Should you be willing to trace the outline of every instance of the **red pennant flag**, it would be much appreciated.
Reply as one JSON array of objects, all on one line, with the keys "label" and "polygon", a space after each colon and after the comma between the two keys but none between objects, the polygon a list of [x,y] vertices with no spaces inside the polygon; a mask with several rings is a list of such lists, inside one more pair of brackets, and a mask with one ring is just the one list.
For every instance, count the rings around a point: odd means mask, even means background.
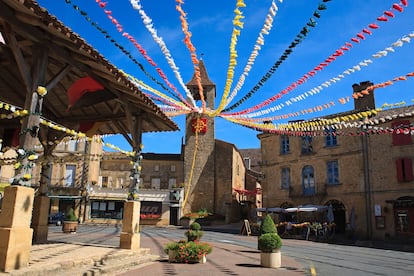
[{"label": "red pennant flag", "polygon": [[72,107],[85,93],[99,91],[104,89],[104,86],[92,78],[88,76],[78,80],[73,84],[71,86],[68,90],[67,93],[69,100],[69,105],[68,109]]},{"label": "red pennant flag", "polygon": [[395,17],[393,13],[390,11],[385,11],[384,14],[390,17],[394,18]]},{"label": "red pennant flag", "polygon": [[395,3],[394,3],[392,7],[396,10],[400,12],[404,11],[403,10],[403,8],[399,5]]},{"label": "red pennant flag", "polygon": [[369,24],[368,27],[372,29],[376,29],[380,27],[376,24],[372,23],[373,24]]}]

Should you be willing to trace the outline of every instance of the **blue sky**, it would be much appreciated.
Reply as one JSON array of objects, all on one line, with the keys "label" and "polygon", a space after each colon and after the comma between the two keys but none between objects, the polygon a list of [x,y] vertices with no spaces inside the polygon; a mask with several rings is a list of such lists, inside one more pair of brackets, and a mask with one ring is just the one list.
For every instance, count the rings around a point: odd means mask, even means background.
[{"label": "blue sky", "polygon": [[[388,47],[397,40],[414,31],[414,8],[409,5],[402,12],[392,9],[393,3],[402,6],[401,1],[375,0],[333,0],[325,3],[327,9],[321,11],[317,24],[281,65],[268,81],[249,99],[232,111],[239,111],[253,106],[280,92],[322,62],[373,22],[380,27],[372,31],[372,35],[365,35],[366,39],[362,40],[320,72],[280,100],[277,104],[310,90],[366,59],[372,59],[373,63],[359,71],[344,78],[315,95],[270,115],[281,115],[333,101],[336,107],[296,119],[306,119],[353,109],[353,100],[344,105],[338,103],[338,98],[352,95],[352,84],[368,80],[374,83],[380,83],[414,71],[413,41],[395,49],[383,58],[373,59],[372,55]],[[191,39],[199,58],[202,54],[210,79],[217,84],[216,108],[219,104],[224,90],[229,62],[229,52],[236,1],[226,0],[186,0],[182,6],[187,15]],[[151,80],[125,55],[88,22],[72,5],[75,5],[109,34],[139,61],[151,75],[162,81],[154,69],[131,43],[117,31],[95,0],[71,0],[69,4],[64,0],[39,0],[40,4],[94,47],[114,65],[163,93],[163,89]],[[281,3],[275,0],[278,8],[270,34],[264,37],[265,42],[243,86],[230,105],[234,104],[252,89],[286,50],[309,20],[322,1],[306,0],[286,0]],[[145,13],[153,20],[154,27],[169,49],[185,83],[191,79],[194,71],[189,51],[183,42],[184,35],[178,13],[175,8],[176,2],[172,0],[141,0]],[[108,0],[106,7],[129,34],[133,36],[179,90],[181,94],[186,96],[159,47],[145,27],[139,14],[128,0]],[[237,82],[252,51],[272,1],[268,0],[245,0],[246,7],[242,8],[244,25],[238,38],[236,48],[238,54],[232,89]],[[239,149],[259,147],[258,132],[216,117],[215,138],[235,144]],[[180,126],[181,132],[152,133],[143,135],[144,152],[169,153],[178,153],[184,133],[184,115],[172,118]],[[383,89],[377,89],[375,93],[377,107],[384,103],[394,103],[404,101],[413,104],[413,77]],[[130,146],[120,137],[105,137],[105,141],[126,150],[130,150]],[[376,21],[386,11],[392,11],[395,16],[386,22]],[[274,121],[281,124],[286,121]]]}]

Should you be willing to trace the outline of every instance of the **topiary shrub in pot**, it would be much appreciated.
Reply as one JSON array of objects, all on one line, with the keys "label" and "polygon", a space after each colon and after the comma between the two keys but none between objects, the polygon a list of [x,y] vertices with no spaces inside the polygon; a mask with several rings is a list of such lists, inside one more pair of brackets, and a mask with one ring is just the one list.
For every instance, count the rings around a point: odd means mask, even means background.
[{"label": "topiary shrub in pot", "polygon": [[282,241],[280,237],[277,232],[275,225],[272,218],[268,214],[262,223],[261,228],[262,234],[258,238],[258,247],[261,252],[260,259],[261,265],[265,267],[276,268],[281,267],[281,254],[280,249],[282,246]]},{"label": "topiary shrub in pot", "polygon": [[186,236],[188,241],[199,241],[203,235],[203,231],[201,230],[201,226],[199,223],[195,222],[194,222],[190,225],[190,229],[185,232],[185,236]]},{"label": "topiary shrub in pot", "polygon": [[[264,234],[271,233],[276,233],[277,235],[277,229],[272,218],[268,213],[263,220],[260,226],[259,231],[259,237]],[[259,243],[258,244],[258,250],[261,250]]]},{"label": "topiary shrub in pot", "polygon": [[70,208],[66,214],[63,222],[62,231],[65,233],[76,233],[77,229],[78,222],[78,218],[75,214],[73,208]]},{"label": "topiary shrub in pot", "polygon": [[164,248],[164,252],[168,254],[169,262],[190,263],[205,263],[207,259],[206,260],[206,255],[212,252],[212,248],[210,244],[200,242],[201,237],[203,236],[203,232],[199,223],[193,222],[190,226],[189,230],[184,233],[188,240],[181,240],[177,242],[171,242],[167,244]]}]

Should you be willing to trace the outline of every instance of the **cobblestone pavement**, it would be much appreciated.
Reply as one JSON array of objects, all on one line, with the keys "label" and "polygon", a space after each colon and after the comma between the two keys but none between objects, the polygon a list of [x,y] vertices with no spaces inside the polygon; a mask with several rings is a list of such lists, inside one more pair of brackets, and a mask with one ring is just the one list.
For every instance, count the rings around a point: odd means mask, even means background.
[{"label": "cobblestone pavement", "polygon": [[[213,252],[207,256],[207,263],[193,265],[172,263],[168,263],[167,256],[163,251],[163,246],[174,238],[163,235],[146,235],[141,232],[141,244],[142,252],[134,253],[129,250],[118,249],[120,229],[118,226],[86,225],[79,225],[77,234],[63,234],[60,227],[54,226],[49,227],[48,243],[32,245],[30,259],[28,267],[6,273],[0,273],[0,275],[95,275],[103,274],[110,275],[198,275],[251,275],[257,273],[261,275],[305,275],[302,265],[290,258],[282,255],[282,268],[278,269],[264,268],[260,266],[260,252],[254,249],[241,246],[223,243],[213,243]],[[256,241],[257,237],[236,235],[241,239]],[[147,256],[137,261],[138,255]],[[112,262],[106,260],[117,260]]]},{"label": "cobblestone pavement", "polygon": [[[142,237],[142,246],[150,248],[151,252],[160,255],[160,260],[151,264],[147,264],[120,274],[120,276],[147,275],[145,276],[160,275],[215,275],[258,275],[262,276],[271,275],[307,275],[302,265],[289,257],[283,256],[283,249],[282,252],[282,267],[278,269],[266,268],[260,266],[260,252],[254,249],[227,243],[210,243],[214,246],[212,253],[207,255],[207,262],[204,264],[189,264],[169,263],[167,255],[162,252],[161,246],[170,241],[162,237],[157,237],[155,242],[149,238]],[[240,236],[240,239],[256,241],[257,237]],[[288,243],[297,241],[285,241]]]}]

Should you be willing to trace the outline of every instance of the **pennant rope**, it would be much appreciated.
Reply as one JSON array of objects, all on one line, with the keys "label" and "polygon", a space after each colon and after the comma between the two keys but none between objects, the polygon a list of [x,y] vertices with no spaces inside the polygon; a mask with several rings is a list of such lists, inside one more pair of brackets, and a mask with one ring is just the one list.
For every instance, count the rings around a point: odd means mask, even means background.
[{"label": "pennant rope", "polygon": [[[365,67],[366,67],[373,63],[373,60],[369,59],[365,59],[352,67],[344,71],[336,76],[309,90],[295,97],[293,97],[283,103],[277,105],[269,108],[252,113],[244,114],[238,116],[243,117],[247,117],[251,118],[253,117],[262,116],[266,114],[280,110],[286,106],[289,106],[297,102],[304,100],[309,97],[319,94],[323,89],[327,88],[343,79],[347,76],[360,71]],[[374,58],[379,59],[385,57],[390,53],[396,52],[397,47],[401,47],[410,42],[413,37],[414,39],[414,32],[412,32],[399,39],[383,50],[377,52],[371,55]]]},{"label": "pennant rope", "polygon": [[138,50],[147,62],[155,68],[159,75],[164,81],[167,85],[167,86],[171,88],[180,99],[183,103],[192,108],[191,106],[183,97],[178,91],[176,87],[170,82],[165,74],[159,66],[152,59],[147,53],[145,49],[141,46],[133,36],[128,33],[124,31],[123,27],[116,18],[112,15],[112,11],[105,9],[107,2],[103,2],[100,0],[96,0],[96,2],[103,10],[109,20],[115,25],[118,32],[122,34],[122,36],[126,37]]},{"label": "pennant rope", "polygon": [[[184,103],[177,101],[173,99],[153,88],[149,86],[142,81],[137,79],[131,75],[125,73],[128,78],[141,89],[144,90],[148,91],[158,96],[162,99],[161,101],[167,104],[178,107],[181,109],[187,110],[191,110],[191,109],[187,107]],[[151,94],[145,94],[148,96]],[[152,97],[154,96],[149,96]]]},{"label": "pennant rope", "polygon": [[[244,121],[249,122],[266,122],[276,120],[287,119],[290,117],[294,117],[311,113],[318,112],[331,107],[336,104],[332,101],[331,101],[323,105],[320,105],[299,111],[277,116],[262,118],[243,118]],[[396,77],[391,80],[386,81],[378,84],[372,85],[361,91],[357,93],[353,93],[352,96],[355,100],[369,94],[372,91],[379,88],[385,88],[399,81],[407,81],[409,77],[414,77],[414,71],[401,76]],[[343,97],[337,100],[342,104],[349,103],[351,96],[346,96],[348,97]],[[405,104],[405,102],[393,105],[383,104],[382,108],[389,106],[400,106]]]},{"label": "pennant rope", "polygon": [[223,94],[219,106],[210,116],[215,116],[221,112],[225,106],[225,101],[229,93],[233,80],[234,74],[234,70],[237,64],[237,52],[236,48],[238,36],[240,36],[241,29],[243,29],[244,22],[240,21],[244,18],[242,11],[239,9],[246,7],[246,5],[243,0],[237,0],[236,7],[234,11],[235,15],[233,21],[233,28],[230,45],[230,59],[227,72],[227,77]]},{"label": "pennant rope", "polygon": [[[261,79],[254,87],[254,88],[247,93],[244,97],[237,102],[231,106],[222,111],[226,112],[230,111],[237,107],[250,98],[269,80],[279,67],[289,56],[293,51],[295,47],[304,41],[304,40],[310,32],[309,26],[311,28],[316,27],[317,21],[320,17],[320,11],[326,10],[327,8],[325,4],[318,4],[318,8],[312,13],[315,18],[311,17],[304,27],[302,27],[301,31],[296,36],[294,40],[279,58]],[[323,2],[328,2],[331,0],[323,0]]]},{"label": "pennant rope", "polygon": [[[322,70],[329,65],[339,57],[344,55],[346,51],[349,51],[353,46],[353,44],[347,41],[344,46],[342,46],[332,54],[323,62],[307,73],[298,80],[280,92],[276,94],[268,99],[250,108],[237,112],[231,113],[231,115],[237,115],[249,113],[253,111],[257,110],[266,106],[281,98],[282,96],[291,92],[308,80],[317,74],[317,72]],[[359,33],[357,35],[358,38],[353,37],[351,40],[354,44],[359,44],[361,40],[365,40],[365,34],[371,35],[373,30],[380,28],[377,24],[369,24],[367,28],[365,28]],[[377,18],[377,21],[384,22],[388,21],[388,17],[381,16]],[[397,4],[393,4],[392,8],[402,12],[403,8]],[[229,108],[225,110],[225,112],[235,108],[237,103]],[[392,19],[394,17],[388,16]]]},{"label": "pennant rope", "polygon": [[86,12],[80,9],[79,6],[75,5],[76,4],[71,5],[71,1],[69,0],[65,0],[66,4],[70,5],[74,8],[73,9],[80,13],[80,15],[84,17],[87,22],[88,22],[102,34],[107,39],[124,54],[135,64],[139,67],[139,68],[145,75],[147,77],[152,81],[161,87],[170,94],[178,100],[179,100],[178,96],[168,89],[164,84],[160,82],[148,72],[146,70],[144,66],[134,58],[132,54],[128,51],[111,36],[108,31],[107,31],[98,25],[98,23],[92,21],[92,19],[88,16]]},{"label": "pennant rope", "polygon": [[187,98],[190,99],[191,104],[193,109],[197,107],[193,97],[190,91],[189,91],[182,78],[178,67],[177,67],[173,58],[162,37],[158,36],[157,32],[154,27],[152,19],[149,17],[143,9],[141,3],[140,5],[140,0],[129,0],[134,9],[138,10],[144,24],[147,29],[152,36],[154,40],[159,46],[176,77],[181,86],[186,93]]},{"label": "pennant rope", "polygon": [[[273,0],[271,6],[269,9],[267,16],[266,16],[264,25],[261,30],[252,51],[250,55],[247,63],[244,68],[243,72],[240,77],[235,87],[228,98],[226,99],[224,108],[231,102],[243,85],[247,76],[251,69],[258,55],[261,48],[264,44],[264,35],[267,35],[271,32],[272,24],[278,10],[276,3]],[[222,111],[221,108],[218,113]],[[278,0],[281,2],[282,4],[282,0]]]},{"label": "pennant rope", "polygon": [[188,23],[186,19],[186,14],[182,8],[182,4],[184,4],[184,0],[176,0],[177,3],[176,8],[180,15],[180,19],[182,28],[182,30],[185,36],[184,43],[188,49],[190,53],[192,62],[194,67],[194,73],[198,87],[199,91],[200,98],[202,103],[202,112],[205,113],[206,109],[206,104],[202,86],[201,81],[201,76],[199,66],[199,61],[197,57],[196,50],[194,46],[191,41],[191,37],[192,35],[189,31],[188,27]]}]

